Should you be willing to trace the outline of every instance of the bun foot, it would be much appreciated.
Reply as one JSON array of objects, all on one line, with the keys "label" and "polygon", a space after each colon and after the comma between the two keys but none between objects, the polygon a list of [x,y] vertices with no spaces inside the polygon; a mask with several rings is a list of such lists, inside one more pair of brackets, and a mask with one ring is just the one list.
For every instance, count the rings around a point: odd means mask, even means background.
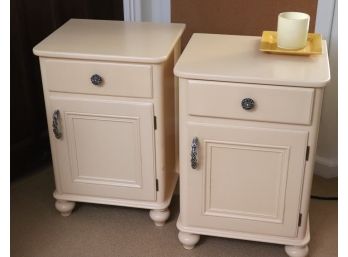
[{"label": "bun foot", "polygon": [[285,251],[288,255],[290,257],[306,257],[308,255],[309,249],[307,245],[303,245],[305,246],[285,246]]},{"label": "bun foot", "polygon": [[68,201],[62,200],[56,200],[55,205],[56,209],[60,212],[63,217],[66,217],[70,215],[75,206],[75,202]]},{"label": "bun foot", "polygon": [[200,235],[188,233],[180,231],[179,230],[178,236],[179,240],[183,245],[184,248],[188,250],[189,250],[193,249],[198,242],[200,238]]},{"label": "bun foot", "polygon": [[158,210],[150,210],[150,214],[149,212],[150,217],[154,222],[156,226],[163,226],[168,219],[170,215],[170,212],[168,208],[164,208],[166,209]]}]

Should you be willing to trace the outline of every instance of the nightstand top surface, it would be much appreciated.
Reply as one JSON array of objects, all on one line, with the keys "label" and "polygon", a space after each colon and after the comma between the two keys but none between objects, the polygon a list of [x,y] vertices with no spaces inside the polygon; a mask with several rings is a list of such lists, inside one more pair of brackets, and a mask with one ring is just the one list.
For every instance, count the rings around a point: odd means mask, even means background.
[{"label": "nightstand top surface", "polygon": [[175,76],[182,78],[234,82],[279,85],[284,85],[304,87],[324,87],[330,79],[330,71],[327,52],[326,41],[323,39],[323,53],[320,55],[304,56],[282,55],[272,54],[261,52],[259,48],[261,38],[254,36],[222,35],[214,34],[202,34],[198,33],[193,35],[178,61],[174,69]]},{"label": "nightstand top surface", "polygon": [[185,24],[179,24],[140,22],[130,22],[103,20],[71,19],[41,42],[32,49],[36,55],[44,57],[81,59],[95,60],[152,63],[159,63],[165,61],[168,57],[174,46],[182,34],[185,27]]}]

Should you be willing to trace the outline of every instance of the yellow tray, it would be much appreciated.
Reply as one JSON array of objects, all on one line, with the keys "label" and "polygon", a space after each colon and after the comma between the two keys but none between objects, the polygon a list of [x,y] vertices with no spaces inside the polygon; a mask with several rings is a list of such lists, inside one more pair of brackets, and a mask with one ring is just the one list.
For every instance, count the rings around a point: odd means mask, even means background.
[{"label": "yellow tray", "polygon": [[278,54],[301,55],[306,55],[321,54],[322,52],[322,41],[321,36],[320,34],[312,33],[308,33],[307,45],[304,48],[300,49],[293,50],[278,48],[277,43],[277,32],[275,31],[263,31],[263,32],[260,45],[260,50],[264,52],[266,52]]}]

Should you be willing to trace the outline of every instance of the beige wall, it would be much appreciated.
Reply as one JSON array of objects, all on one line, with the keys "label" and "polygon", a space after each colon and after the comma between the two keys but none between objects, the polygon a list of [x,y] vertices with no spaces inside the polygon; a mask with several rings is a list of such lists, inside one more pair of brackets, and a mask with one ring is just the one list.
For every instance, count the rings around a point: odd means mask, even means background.
[{"label": "beige wall", "polygon": [[337,64],[338,46],[337,11],[337,4],[336,4],[331,36],[329,54],[331,74],[331,80],[325,91],[323,102],[321,123],[320,124],[320,130],[319,134],[315,172],[316,173],[325,177],[332,177],[337,176],[337,161],[338,151],[337,147],[338,135],[338,111],[337,107],[338,99],[337,101],[338,93],[338,62]]}]

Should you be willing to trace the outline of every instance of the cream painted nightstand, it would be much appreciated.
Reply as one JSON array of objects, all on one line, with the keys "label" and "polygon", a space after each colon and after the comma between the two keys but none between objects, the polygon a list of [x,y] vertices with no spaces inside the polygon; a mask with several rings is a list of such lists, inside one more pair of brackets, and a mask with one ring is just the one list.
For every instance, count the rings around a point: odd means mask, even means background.
[{"label": "cream painted nightstand", "polygon": [[177,223],[179,231],[179,239],[186,249],[192,249],[199,240],[200,235],[208,235],[283,244],[288,255],[294,257],[305,257],[308,252],[309,233],[308,210],[322,99],[324,87],[330,78],[329,67],[325,41],[323,41],[323,54],[319,56],[292,56],[265,54],[259,51],[260,37],[204,34],[194,34],[175,67],[174,74],[179,77],[179,92],[180,178],[180,216]]},{"label": "cream painted nightstand", "polygon": [[56,186],[54,196],[57,200],[56,207],[63,216],[69,216],[76,202],[86,202],[134,207],[151,209],[150,214],[156,225],[163,225],[169,216],[168,209],[177,180],[175,153],[175,112],[175,82],[173,72],[173,67],[180,53],[180,41],[185,25],[180,24],[129,23],[118,21],[86,20],[72,19],[48,37],[34,48],[34,53],[40,57],[40,61]]}]

